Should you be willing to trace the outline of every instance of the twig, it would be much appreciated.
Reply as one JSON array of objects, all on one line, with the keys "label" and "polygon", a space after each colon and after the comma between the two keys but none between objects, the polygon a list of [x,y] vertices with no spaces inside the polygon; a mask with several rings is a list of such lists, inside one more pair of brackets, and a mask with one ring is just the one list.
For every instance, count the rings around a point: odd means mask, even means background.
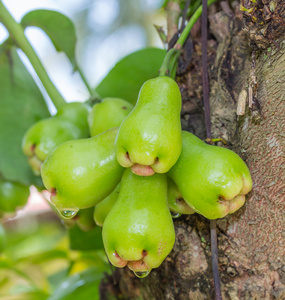
[{"label": "twig", "polygon": [[186,5],[185,3],[185,7],[183,11],[182,18],[181,26],[179,30],[180,34],[183,31],[186,25],[185,25],[187,14],[187,12],[191,2],[191,0],[187,0]]},{"label": "twig", "polygon": [[[202,8],[203,6],[202,15],[202,65],[203,73],[202,71],[203,81],[203,94],[204,110],[206,129],[206,135],[208,139],[211,139],[211,118],[210,113],[209,90],[209,85],[207,63],[207,0],[202,0]],[[215,290],[215,299],[220,300],[222,299],[220,283],[219,271],[218,266],[218,256],[217,237],[216,224],[216,220],[210,220],[211,244],[211,248],[212,266],[214,282]]]},{"label": "twig", "polygon": [[209,82],[208,78],[207,59],[207,0],[203,0],[202,3],[203,8],[202,13],[202,67],[203,73],[202,71],[203,81],[203,95],[204,109],[206,128],[206,134],[207,138],[211,138],[211,124],[210,113],[209,92]]},{"label": "twig", "polygon": [[217,237],[216,224],[216,220],[210,220],[211,241],[211,252],[212,266],[214,282],[215,290],[215,299],[218,300],[222,300],[221,290],[219,273],[218,266],[218,254]]}]

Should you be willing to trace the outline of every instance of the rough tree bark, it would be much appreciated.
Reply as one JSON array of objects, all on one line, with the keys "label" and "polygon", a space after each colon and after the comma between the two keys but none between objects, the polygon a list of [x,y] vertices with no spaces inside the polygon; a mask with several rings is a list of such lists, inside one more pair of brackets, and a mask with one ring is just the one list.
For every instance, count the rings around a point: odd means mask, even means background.
[{"label": "rough tree bark", "polygon": [[[285,138],[285,41],[284,37],[285,5],[282,0],[260,0],[255,3],[243,1],[243,5],[248,8],[256,4],[253,12],[241,14],[238,3],[234,4],[234,11],[230,10],[226,2],[222,2],[223,11],[213,12],[209,17],[210,32],[209,39],[209,67],[211,94],[212,134],[214,138],[222,138],[227,141],[227,146],[240,155],[248,164],[253,180],[253,190],[248,196],[245,206],[236,213],[218,221],[219,265],[223,299],[285,299]],[[137,279],[127,268],[115,271],[116,284],[113,284],[113,278],[106,278],[101,284],[101,299],[214,299],[213,279],[211,269],[209,221],[198,215],[175,219],[176,239],[174,249],[159,269],[153,270],[149,276],[144,279]],[[201,58],[200,42],[194,41],[195,53],[191,64],[186,73],[177,78],[183,95],[182,126],[202,138],[205,137],[202,109]],[[237,107],[242,111],[245,104],[245,111],[243,115],[237,116]]]}]

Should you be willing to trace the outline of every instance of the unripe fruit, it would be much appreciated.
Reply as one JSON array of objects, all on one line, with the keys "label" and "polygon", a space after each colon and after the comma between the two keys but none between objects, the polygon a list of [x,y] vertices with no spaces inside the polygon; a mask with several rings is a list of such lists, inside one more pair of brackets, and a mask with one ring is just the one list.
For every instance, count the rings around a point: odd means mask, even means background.
[{"label": "unripe fruit", "polygon": [[57,146],[66,141],[81,138],[87,138],[89,134],[87,119],[89,108],[83,103],[73,102],[75,103],[69,103],[62,107],[55,116],[40,121],[34,124],[26,133],[23,138],[22,147],[24,154],[28,156],[29,163],[36,175],[40,175],[40,169],[43,162],[51,151],[57,147]]},{"label": "unripe fruit", "polygon": [[82,231],[89,231],[96,226],[93,218],[94,207],[91,207],[86,209],[81,209],[78,213],[76,217],[76,223]]},{"label": "unripe fruit", "polygon": [[116,155],[117,159],[122,166],[127,168],[130,167],[135,174],[143,176],[150,176],[156,173],[165,173],[175,164],[181,152],[182,144],[180,116],[181,106],[181,96],[179,88],[176,82],[167,75],[146,81],[140,91],[137,103],[135,107],[121,125],[116,140]]},{"label": "unripe fruit", "polygon": [[107,216],[103,226],[103,240],[106,253],[111,263],[117,267],[123,267],[127,265],[132,270],[139,276],[146,276],[152,268],[157,268],[163,261],[172,249],[175,239],[175,235],[173,223],[167,204],[167,179],[165,174],[156,174],[150,177],[143,177],[133,174],[130,169],[126,169],[122,178],[119,196],[117,201]]},{"label": "unripe fruit", "polygon": [[62,144],[55,149],[48,157],[43,164],[41,171],[43,182],[45,186],[51,193],[51,200],[65,218],[73,218],[79,209],[88,208],[94,206],[108,196],[120,181],[124,169],[119,165],[115,157],[114,148],[114,141],[118,129],[114,128],[98,135],[92,138],[69,141]]},{"label": "unripe fruit", "polygon": [[252,188],[252,182],[249,170],[241,158],[234,152],[228,149],[220,147],[208,145],[189,132],[183,131],[182,135],[183,139],[183,148],[180,156],[177,162],[171,169],[168,174],[174,181],[177,185],[186,203],[197,212],[209,219],[214,219],[221,218],[236,211],[244,204],[245,196]]},{"label": "unripe fruit", "polygon": [[95,206],[94,213],[93,218],[94,216],[94,220],[97,225],[102,227],[107,216],[112,208],[116,202],[119,196],[120,184],[119,184],[110,195],[109,195],[103,200]]},{"label": "unripe fruit", "polygon": [[114,127],[119,127],[123,121],[131,111],[134,106],[128,102],[122,99],[118,98],[105,98],[99,103],[95,104],[89,114],[88,119],[89,127],[91,136],[94,136]]},{"label": "unripe fruit", "polygon": [[168,177],[168,205],[170,210],[173,214],[172,215],[173,218],[178,217],[182,214],[194,214],[195,212],[185,201],[182,196],[177,186],[172,179]]}]

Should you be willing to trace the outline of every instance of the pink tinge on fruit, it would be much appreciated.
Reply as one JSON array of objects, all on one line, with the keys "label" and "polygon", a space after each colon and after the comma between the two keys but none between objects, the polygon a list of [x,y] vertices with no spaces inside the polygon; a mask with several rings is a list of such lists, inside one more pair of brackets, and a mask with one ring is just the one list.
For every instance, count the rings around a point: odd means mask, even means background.
[{"label": "pink tinge on fruit", "polygon": [[147,165],[134,164],[131,168],[132,172],[137,175],[142,176],[151,176],[155,174],[155,172],[152,168],[151,166]]},{"label": "pink tinge on fruit", "polygon": [[193,214],[196,212],[185,202],[184,198],[180,197],[182,198],[176,198],[176,202],[177,206],[181,208],[182,212],[183,210],[185,215],[187,213],[189,214]]},{"label": "pink tinge on fruit", "polygon": [[128,152],[123,153],[125,154],[121,153],[117,158],[119,162],[123,167],[128,168],[132,166],[133,164],[133,162],[131,160]]},{"label": "pink tinge on fruit", "polygon": [[57,192],[57,189],[55,188],[51,188],[51,192],[50,190],[51,196],[56,196]]},{"label": "pink tinge on fruit", "polygon": [[244,205],[245,201],[245,196],[243,195],[239,195],[237,196],[230,201],[229,208],[229,214],[231,214],[235,212]]},{"label": "pink tinge on fruit", "polygon": [[228,214],[230,210],[230,202],[229,200],[225,200],[222,196],[220,196],[218,201],[220,214],[220,218],[222,218]]},{"label": "pink tinge on fruit", "polygon": [[135,261],[125,260],[122,258],[120,256],[116,251],[112,253],[112,256],[111,261],[114,266],[121,268],[126,266],[127,264],[132,271],[136,272],[140,272],[149,270],[150,272],[151,268],[144,262],[144,258],[147,256],[148,252],[146,250],[142,250],[142,252],[141,259]]},{"label": "pink tinge on fruit", "polygon": [[251,191],[252,187],[252,182],[251,178],[244,178],[244,176],[242,177],[243,183],[243,187],[239,194],[241,195],[245,195]]},{"label": "pink tinge on fruit", "polygon": [[122,268],[126,266],[128,262],[128,261],[125,260],[120,257],[117,252],[114,252],[113,254],[112,261],[111,261],[113,265],[119,268]]},{"label": "pink tinge on fruit", "polygon": [[151,270],[151,268],[145,263],[143,259],[135,261],[129,261],[127,265],[128,265],[129,269],[135,272],[141,272]]},{"label": "pink tinge on fruit", "polygon": [[30,148],[31,152],[34,154],[36,146],[36,144],[32,144]]},{"label": "pink tinge on fruit", "polygon": [[245,196],[243,195],[238,195],[236,196],[230,200],[224,200],[222,196],[219,197],[219,201],[218,202],[220,205],[223,212],[223,216],[220,217],[223,217],[228,214],[231,214],[235,212],[244,205],[245,201]]}]

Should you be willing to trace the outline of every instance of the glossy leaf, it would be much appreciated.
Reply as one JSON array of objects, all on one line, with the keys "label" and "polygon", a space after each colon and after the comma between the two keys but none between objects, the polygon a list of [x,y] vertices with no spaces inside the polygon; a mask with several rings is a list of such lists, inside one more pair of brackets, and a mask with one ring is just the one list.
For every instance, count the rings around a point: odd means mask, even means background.
[{"label": "glossy leaf", "polygon": [[40,28],[46,33],[52,42],[55,47],[57,51],[61,51],[65,53],[73,65],[74,69],[76,69],[75,49],[76,41],[76,35],[74,26],[71,20],[66,16],[56,11],[48,10],[35,10],[26,14],[22,19],[21,23],[24,27],[33,26]]},{"label": "glossy leaf", "polygon": [[80,299],[91,299],[95,300],[99,299],[99,287],[100,281],[104,273],[99,268],[93,267],[84,272],[68,277],[67,279],[63,281],[48,299],[49,300],[59,300]]},{"label": "glossy leaf", "polygon": [[0,175],[8,180],[20,182],[27,185],[34,184],[41,185],[41,180],[34,175],[25,156],[22,152],[21,147],[23,136],[27,129],[40,119],[48,117],[49,113],[43,97],[34,81],[21,61],[17,53],[16,48],[12,47],[10,48],[6,45],[1,45],[0,48],[0,135]]},{"label": "glossy leaf", "polygon": [[116,97],[124,99],[135,105],[139,91],[143,83],[147,80],[158,76],[160,68],[166,53],[166,51],[158,48],[147,48],[133,53],[127,56],[117,63],[114,67],[96,88],[96,90],[102,98],[109,97]]}]

